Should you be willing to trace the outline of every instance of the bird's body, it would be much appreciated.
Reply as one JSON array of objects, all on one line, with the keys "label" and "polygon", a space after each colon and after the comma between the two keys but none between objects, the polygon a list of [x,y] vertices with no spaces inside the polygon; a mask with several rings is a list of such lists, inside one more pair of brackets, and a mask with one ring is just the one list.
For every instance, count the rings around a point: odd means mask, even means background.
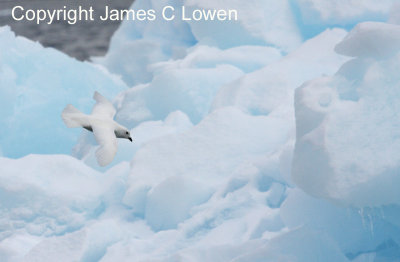
[{"label": "bird's body", "polygon": [[70,104],[66,106],[62,113],[62,117],[65,124],[70,128],[79,127],[85,128],[87,130],[93,132],[96,139],[100,146],[96,152],[97,161],[99,165],[104,166],[108,164],[113,160],[117,150],[117,142],[116,138],[125,138],[133,141],[127,128],[119,124],[113,120],[116,111],[112,104],[98,92],[95,91],[94,98],[97,102],[93,108],[92,113],[89,115],[83,113]]}]

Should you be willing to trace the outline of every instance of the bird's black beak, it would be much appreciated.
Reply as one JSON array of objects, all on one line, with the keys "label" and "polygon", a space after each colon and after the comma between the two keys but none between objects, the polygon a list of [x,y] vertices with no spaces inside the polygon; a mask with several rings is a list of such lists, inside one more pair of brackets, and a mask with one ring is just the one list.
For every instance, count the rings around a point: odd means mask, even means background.
[{"label": "bird's black beak", "polygon": [[132,143],[133,141],[131,137],[128,138]]}]

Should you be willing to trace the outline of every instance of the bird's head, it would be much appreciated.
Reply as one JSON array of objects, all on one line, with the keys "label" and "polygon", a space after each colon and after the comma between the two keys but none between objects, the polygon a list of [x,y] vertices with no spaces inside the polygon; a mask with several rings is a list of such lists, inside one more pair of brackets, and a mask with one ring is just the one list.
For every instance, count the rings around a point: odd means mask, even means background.
[{"label": "bird's head", "polygon": [[130,132],[125,128],[120,128],[116,130],[115,131],[116,137],[119,138],[125,138],[131,141],[131,142],[133,141],[131,137]]}]

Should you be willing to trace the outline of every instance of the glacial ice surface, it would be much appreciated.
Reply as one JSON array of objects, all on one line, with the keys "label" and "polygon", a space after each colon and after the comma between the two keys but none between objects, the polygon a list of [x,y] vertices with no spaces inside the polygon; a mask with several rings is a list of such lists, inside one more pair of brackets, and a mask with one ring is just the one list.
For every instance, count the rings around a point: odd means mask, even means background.
[{"label": "glacial ice surface", "polygon": [[75,60],[51,48],[43,48],[39,43],[35,43],[22,37],[15,37],[8,27],[1,27],[0,32],[0,86],[0,102],[1,106],[0,115],[0,148],[4,155],[10,157],[21,157],[30,153],[50,154],[59,153],[69,154],[71,148],[76,142],[76,136],[80,134],[78,130],[68,130],[60,119],[60,114],[65,106],[70,103],[86,113],[90,113],[93,103],[91,97],[96,89],[106,96],[114,96],[126,88],[126,84],[100,66]]},{"label": "glacial ice surface", "polygon": [[[240,20],[225,27],[218,24],[175,22],[124,22],[114,37],[108,55],[94,60],[106,67],[79,62],[57,52],[13,35],[8,28],[0,28],[0,54],[1,112],[0,159],[0,261],[305,261],[396,261],[400,259],[399,126],[399,103],[400,32],[395,14],[389,14],[392,1],[318,1],[310,0],[288,1],[190,1],[184,2],[188,8],[215,8],[230,5],[243,11]],[[90,97],[95,89],[112,100],[117,110],[116,119],[131,130],[135,143],[119,139],[119,151],[113,163],[104,169],[98,167],[93,156],[97,146],[91,133],[66,129],[60,117],[61,109],[69,102],[88,114],[93,102]],[[165,3],[179,8],[183,1],[151,1],[137,0],[132,7],[160,9]],[[72,156],[61,154],[72,149]]]}]

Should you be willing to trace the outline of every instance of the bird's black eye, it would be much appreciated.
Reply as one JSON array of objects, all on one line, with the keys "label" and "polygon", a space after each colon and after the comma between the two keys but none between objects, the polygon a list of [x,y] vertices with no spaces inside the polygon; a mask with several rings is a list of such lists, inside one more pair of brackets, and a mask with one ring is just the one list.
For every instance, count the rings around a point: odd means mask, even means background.
[{"label": "bird's black eye", "polygon": [[129,134],[128,130],[126,133],[127,134]]}]

